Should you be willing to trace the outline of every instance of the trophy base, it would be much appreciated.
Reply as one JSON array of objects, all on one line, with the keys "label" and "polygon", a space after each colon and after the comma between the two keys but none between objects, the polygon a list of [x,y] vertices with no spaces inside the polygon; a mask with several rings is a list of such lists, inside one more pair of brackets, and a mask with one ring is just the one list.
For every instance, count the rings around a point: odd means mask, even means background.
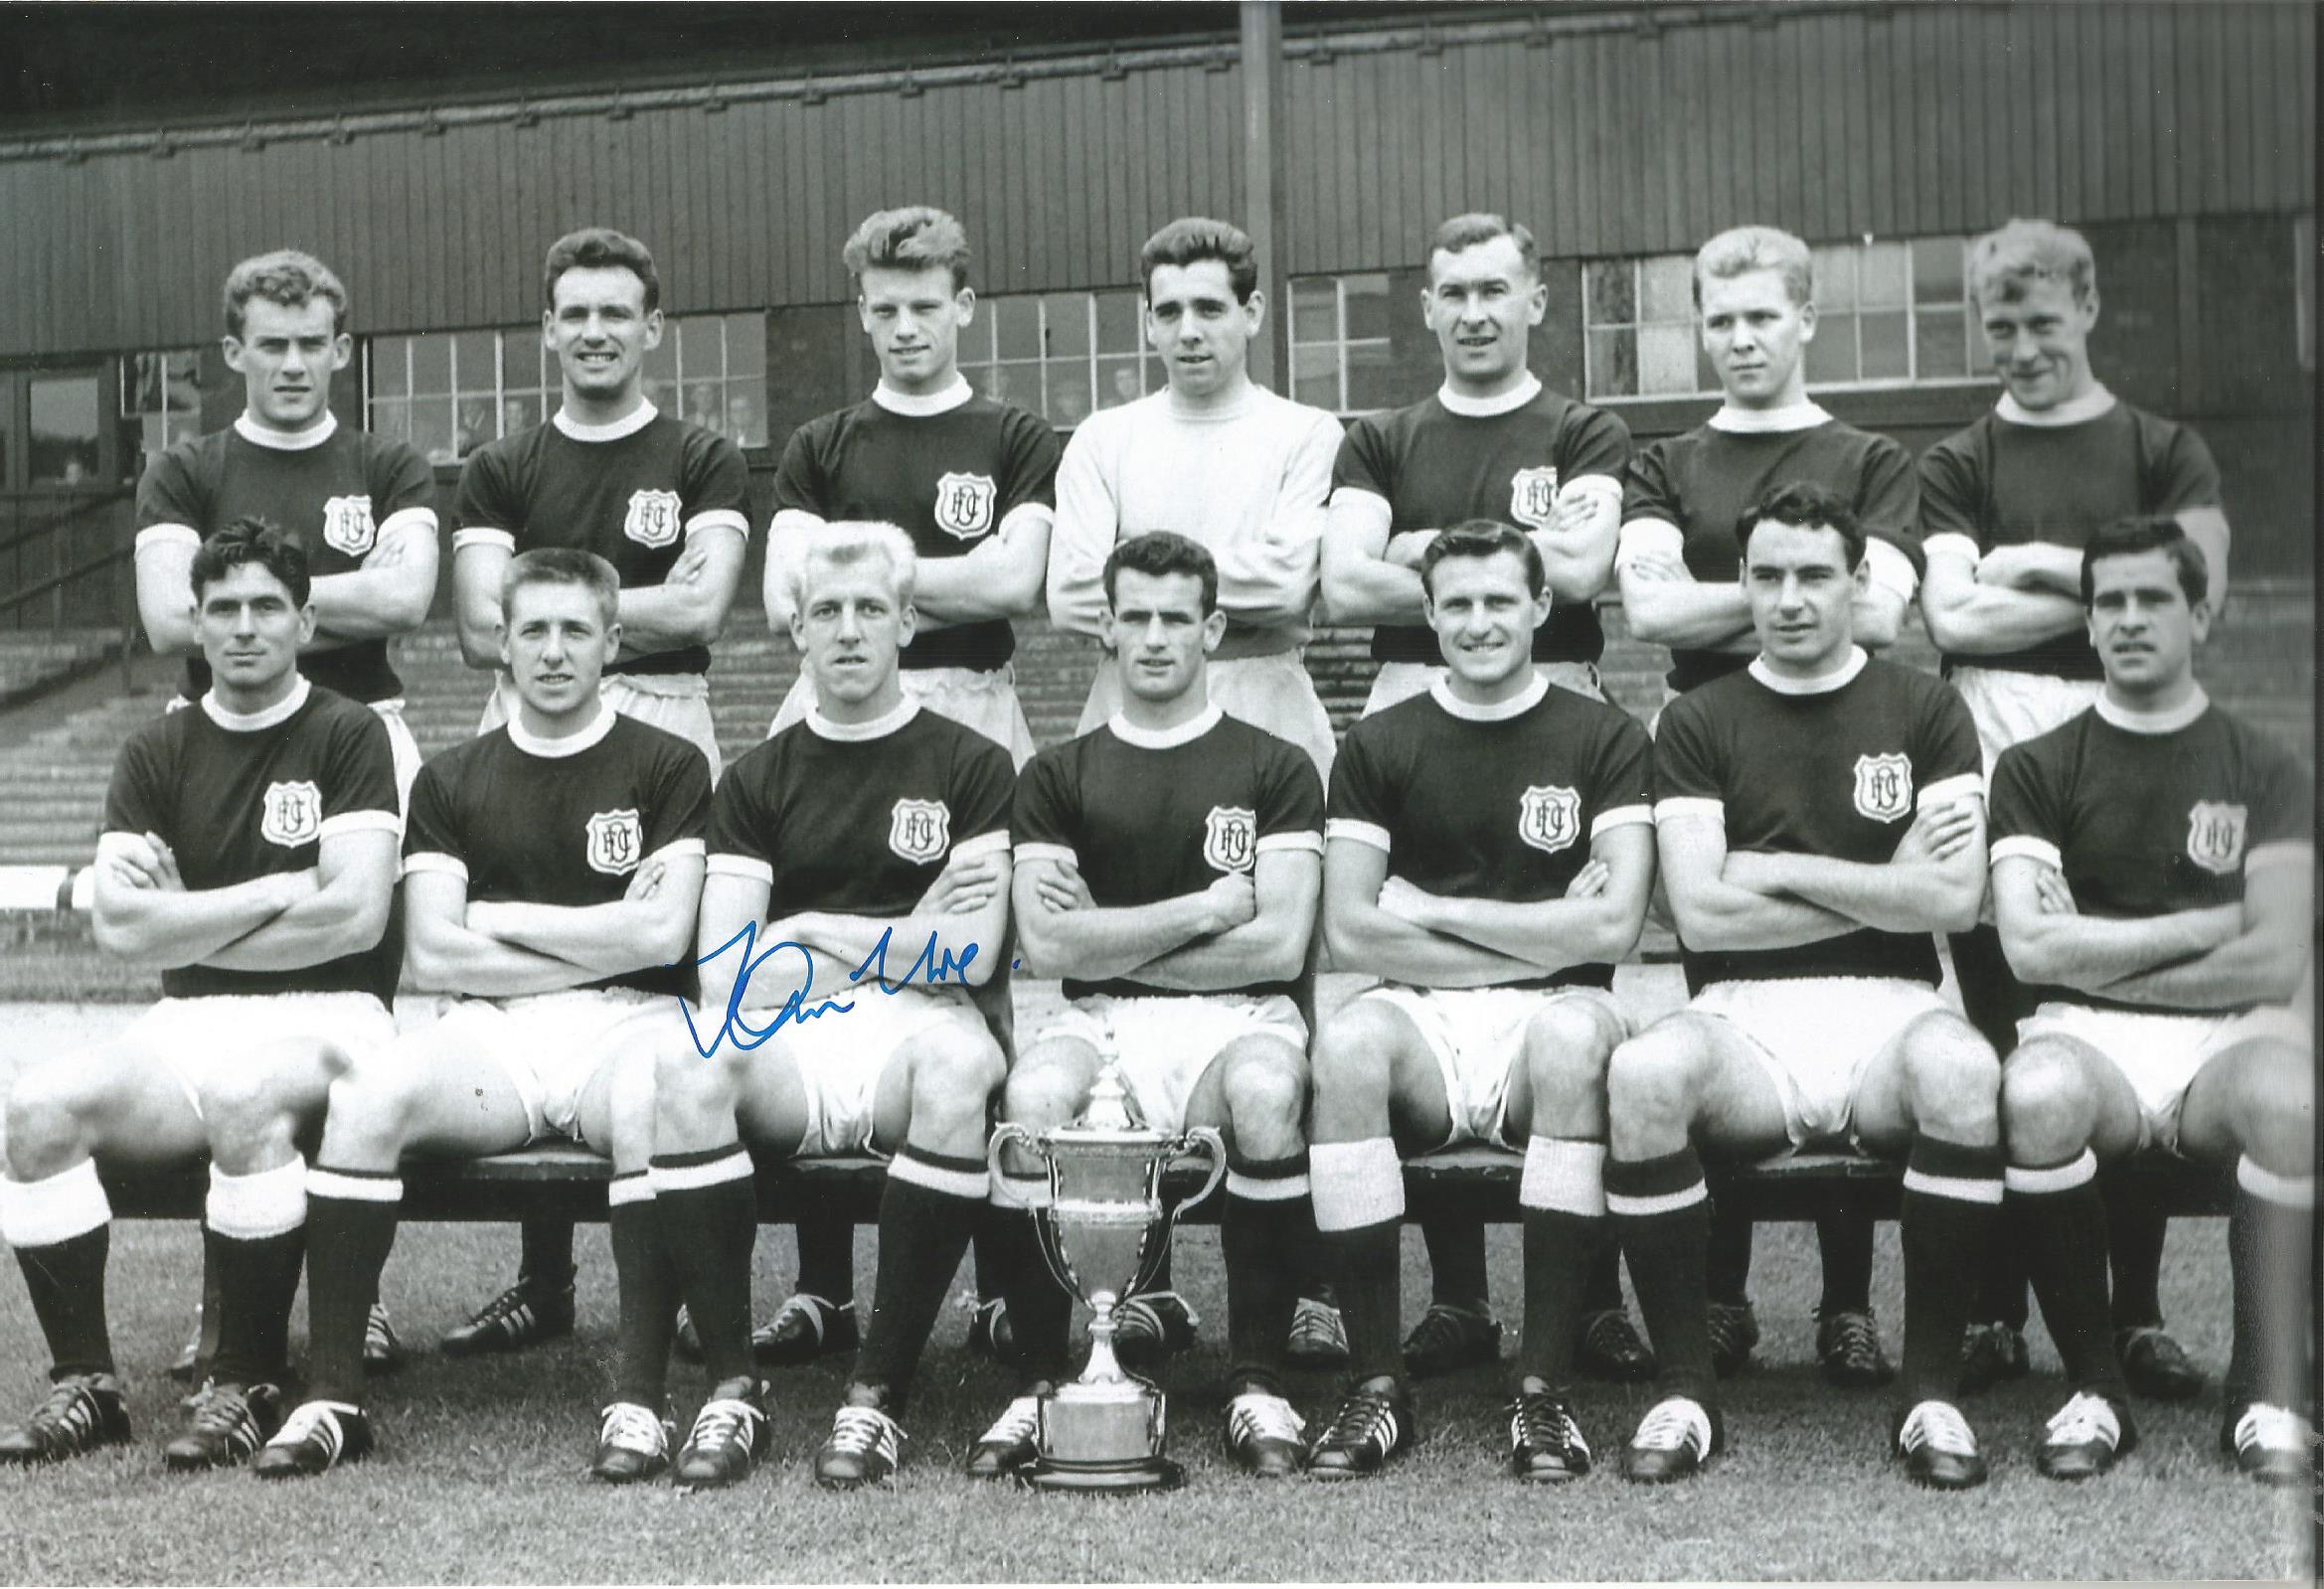
[{"label": "trophy base", "polygon": [[1041,1457],[1020,1471],[1020,1483],[1033,1490],[1051,1493],[1102,1494],[1130,1494],[1175,1490],[1184,1485],[1184,1468],[1176,1461],[1156,1455],[1112,1462],[1062,1462]]}]

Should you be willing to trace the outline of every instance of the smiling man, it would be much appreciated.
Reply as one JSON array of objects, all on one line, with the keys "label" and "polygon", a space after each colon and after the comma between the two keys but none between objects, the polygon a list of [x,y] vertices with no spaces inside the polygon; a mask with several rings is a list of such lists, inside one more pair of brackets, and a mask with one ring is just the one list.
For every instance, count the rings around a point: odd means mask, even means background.
[{"label": "smiling man", "polygon": [[[2214,457],[2192,428],[2119,402],[2091,371],[2088,343],[2100,309],[2093,255],[2080,235],[2046,221],[2014,221],[1971,245],[1968,284],[2003,393],[1992,412],[1930,448],[1920,461],[1922,537],[1927,565],[1921,600],[1924,622],[1976,722],[1989,776],[2004,748],[2057,726],[2087,709],[2097,697],[2102,667],[2087,638],[2079,581],[2082,550],[2095,530],[2126,517],[2160,515],[2180,522],[2206,562],[2207,603],[2216,611],[2228,593],[2230,536]],[[2203,1376],[2164,1327],[2157,1290],[2166,1223],[2132,1185],[2108,1189],[2114,1318],[2131,1389],[2174,1401],[2200,1394]],[[2026,1372],[2025,1287],[2017,1243],[1998,1244],[1965,1345],[1966,1379],[1972,1388]],[[2032,998],[2011,972],[1993,925],[1983,925],[1950,940],[1965,1011],[1989,1039],[2005,1051]]]},{"label": "smiling man", "polygon": [[[503,668],[478,729],[487,734],[510,718],[518,697],[503,664],[500,595],[509,558],[537,547],[592,551],[618,574],[619,650],[606,664],[599,694],[616,712],[680,735],[703,752],[715,781],[723,764],[708,700],[709,645],[721,631],[739,581],[748,528],[747,465],[732,440],[655,408],[643,392],[643,360],[664,336],[660,277],[645,245],[617,232],[589,228],[559,238],[545,258],[543,337],[560,366],[561,405],[549,422],[493,442],[469,458],[460,481],[453,577],[461,651],[472,668]],[[538,1217],[526,1221],[519,1280],[444,1337],[444,1351],[459,1354],[515,1350],[572,1331],[572,1222]]]},{"label": "smiling man", "polygon": [[330,1086],[328,1120],[306,1189],[311,1222],[309,1394],[252,1465],[261,1478],[312,1476],[375,1449],[358,1361],[363,1326],[396,1235],[405,1153],[468,1159],[558,1138],[591,1146],[614,1161],[608,1212],[621,1301],[619,1385],[602,1421],[593,1473],[610,1481],[647,1476],[667,1461],[662,1385],[676,1301],[663,1282],[644,1171],[651,1147],[652,1023],[669,1023],[699,896],[711,778],[700,751],[675,735],[618,714],[599,696],[601,671],[620,645],[617,574],[595,554],[558,547],[521,554],[506,566],[499,604],[506,616],[503,662],[519,696],[517,716],[428,762],[415,785],[405,847],[405,934],[415,986],[455,996],[439,1020],[362,1057]]},{"label": "smiling man", "polygon": [[[306,1167],[295,1144],[318,1124],[334,1073],[391,1040],[399,956],[384,936],[394,882],[398,803],[388,732],[375,714],[306,682],[295,665],[315,625],[305,555],[296,540],[255,520],[237,520],[204,542],[190,564],[196,632],[212,682],[199,702],[133,732],[114,766],[94,873],[93,925],[101,949],[162,970],[163,1000],[107,1043],[19,1075],[6,1104],[7,1179],[0,1182],[0,1234],[15,1248],[53,1359],[51,1395],[26,1423],[0,1433],[0,1463],[53,1463],[129,1439],[129,1422],[106,1324],[104,1281],[111,1215],[97,1166],[157,1168],[211,1160],[203,1245],[219,1284],[219,1339],[207,1383],[164,1459],[172,1470],[200,1470],[244,1461],[282,1421],[289,1326],[307,1215]],[[354,1318],[351,1368],[360,1377],[365,1320]]]}]

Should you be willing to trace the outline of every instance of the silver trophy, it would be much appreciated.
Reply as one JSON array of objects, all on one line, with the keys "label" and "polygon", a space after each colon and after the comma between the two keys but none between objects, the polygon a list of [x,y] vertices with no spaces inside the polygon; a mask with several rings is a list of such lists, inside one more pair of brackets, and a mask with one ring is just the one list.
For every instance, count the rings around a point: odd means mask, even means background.
[{"label": "silver trophy", "polygon": [[[1114,1310],[1121,1299],[1146,1288],[1163,1261],[1176,1213],[1209,1195],[1227,1172],[1224,1140],[1215,1128],[1194,1128],[1176,1135],[1140,1127],[1132,1120],[1117,1064],[1108,1060],[1094,1082],[1087,1108],[1078,1121],[1037,1134],[1016,1123],[1001,1123],[988,1147],[988,1161],[999,1176],[1003,1150],[1013,1142],[1045,1167],[1052,1194],[1050,1205],[1035,1210],[1041,1250],[1059,1283],[1092,1310],[1089,1362],[1078,1378],[1038,1398],[1037,1459],[1022,1473],[1026,1483],[1039,1490],[1117,1493],[1176,1488],[1184,1480],[1182,1467],[1164,1456],[1165,1396],[1152,1382],[1124,1371],[1114,1354]],[[1160,1183],[1168,1166],[1200,1147],[1211,1163],[1202,1190],[1173,1209],[1163,1201]]]}]

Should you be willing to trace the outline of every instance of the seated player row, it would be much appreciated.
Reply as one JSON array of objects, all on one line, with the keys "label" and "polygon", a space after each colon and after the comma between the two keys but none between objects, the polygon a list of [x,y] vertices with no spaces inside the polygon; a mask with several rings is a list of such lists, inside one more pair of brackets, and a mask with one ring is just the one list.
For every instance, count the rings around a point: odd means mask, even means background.
[{"label": "seated player row", "polygon": [[[131,739],[109,798],[96,907],[106,947],[168,964],[165,1003],[97,1051],[30,1073],[11,1096],[0,1216],[51,1344],[55,1392],[0,1456],[54,1460],[128,1437],[102,1312],[107,1206],[93,1164],[214,1157],[209,1238],[226,1297],[216,1380],[169,1460],[309,1475],[372,1449],[360,1352],[411,1150],[479,1154],[565,1134],[606,1151],[621,1308],[619,1384],[598,1430],[598,1475],[731,1484],[768,1445],[766,1390],[749,1361],[750,1145],[774,1154],[890,1154],[873,1320],[815,1477],[847,1489],[894,1473],[913,1372],[981,1205],[1037,1203],[1036,1181],[984,1171],[989,1100],[1035,1127],[1070,1117],[1108,1058],[1152,1125],[1217,1124],[1228,1133],[1229,1452],[1255,1474],[1376,1472],[1418,1434],[1396,1349],[1402,1146],[1485,1139],[1522,1147],[1527,1302],[1510,1427],[1512,1471],[1534,1482],[1577,1478],[1591,1464],[1570,1389],[1582,1275],[1609,1234],[1626,1250],[1667,1379],[1624,1464],[1646,1482],[1695,1472],[1723,1439],[1708,1369],[1701,1152],[1752,1154],[1837,1140],[1906,1156],[1907,1335],[1894,1451],[1922,1484],[1975,1485],[1986,1465],[1948,1389],[1976,1259],[2003,1202],[2004,1130],[2045,1304],[2077,1389],[2044,1441],[2047,1472],[2098,1472],[2132,1444],[2091,1244],[2092,1162],[2150,1141],[2238,1163],[2236,1351],[2227,1434],[2246,1469],[2277,1477],[2305,1461],[2300,1336],[2312,1082],[2283,1011],[2305,956],[2306,844],[2299,769],[2207,706],[2188,666],[2202,624],[2202,559],[2170,522],[2126,525],[2093,541],[2083,583],[2109,686],[2102,707],[2003,760],[1996,889],[2012,955],[2062,990],[2009,1067],[1937,999],[1932,933],[1975,913],[1987,863],[1976,739],[1960,700],[1933,678],[1867,659],[1850,637],[1865,542],[1844,502],[1794,485],[1745,510],[1737,533],[1760,656],[1672,706],[1656,751],[1625,714],[1538,679],[1527,651],[1552,602],[1529,540],[1489,522],[1436,536],[1420,568],[1447,678],[1351,731],[1326,802],[1310,758],[1208,702],[1205,664],[1224,627],[1209,554],[1167,532],[1124,541],[1103,570],[1120,712],[1014,778],[1004,750],[905,696],[896,659],[914,626],[910,541],[889,525],[825,526],[788,572],[817,709],[737,763],[713,799],[700,752],[605,706],[596,682],[619,640],[611,571],[586,553],[531,552],[511,562],[502,596],[516,715],[421,770],[405,839],[407,946],[417,982],[465,995],[437,1023],[398,1038],[387,1016],[394,783],[379,720],[296,674],[307,578],[296,544],[250,525],[212,538],[193,567],[212,691]],[[1311,1441],[1279,1388],[1289,1272],[1310,1190],[1350,1327],[1355,1382]],[[1658,848],[1699,998],[1638,1034],[1609,985],[1642,924]],[[1068,1006],[1011,1068],[959,985],[986,979],[1013,915],[1029,970],[1065,977]],[[1018,1222],[1004,1278],[1036,1378],[1061,1371],[1069,1312]],[[1317,918],[1338,964],[1385,979],[1310,1036],[1289,994]],[[679,1301],[698,1327],[713,1386],[673,1463],[664,1376]],[[1003,1475],[1029,1455],[1031,1384],[971,1454],[972,1471]],[[286,1319],[307,1247],[311,1383],[287,1409]],[[322,1121],[311,1169],[295,1143]]]}]

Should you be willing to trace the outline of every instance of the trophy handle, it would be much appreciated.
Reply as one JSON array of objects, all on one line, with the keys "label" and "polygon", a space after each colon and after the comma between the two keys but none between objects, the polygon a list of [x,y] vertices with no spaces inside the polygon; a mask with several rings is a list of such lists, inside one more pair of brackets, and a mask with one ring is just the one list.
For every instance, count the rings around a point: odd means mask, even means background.
[{"label": "trophy handle", "polygon": [[[988,1170],[996,1181],[1008,1179],[1001,1163],[1004,1149],[1013,1142],[1020,1145],[1050,1173],[1054,1169],[1047,1149],[1040,1136],[1020,1123],[1004,1121],[996,1125],[988,1142],[987,1157]],[[1021,1210],[1035,1220],[1038,1247],[1052,1276],[1069,1297],[1079,1298],[1079,1286],[1061,1256],[1050,1233],[1042,1231],[1044,1211],[1035,1207]]]},{"label": "trophy handle", "polygon": [[1149,1242],[1146,1257],[1129,1291],[1133,1294],[1148,1288],[1170,1250],[1170,1239],[1178,1214],[1202,1201],[1219,1187],[1227,1171],[1227,1155],[1222,1134],[1216,1128],[1196,1127],[1185,1131],[1170,1148],[1171,1158],[1176,1159],[1198,1149],[1210,1160],[1210,1172],[1202,1187],[1192,1195],[1175,1204],[1164,1204],[1160,1223]]}]

